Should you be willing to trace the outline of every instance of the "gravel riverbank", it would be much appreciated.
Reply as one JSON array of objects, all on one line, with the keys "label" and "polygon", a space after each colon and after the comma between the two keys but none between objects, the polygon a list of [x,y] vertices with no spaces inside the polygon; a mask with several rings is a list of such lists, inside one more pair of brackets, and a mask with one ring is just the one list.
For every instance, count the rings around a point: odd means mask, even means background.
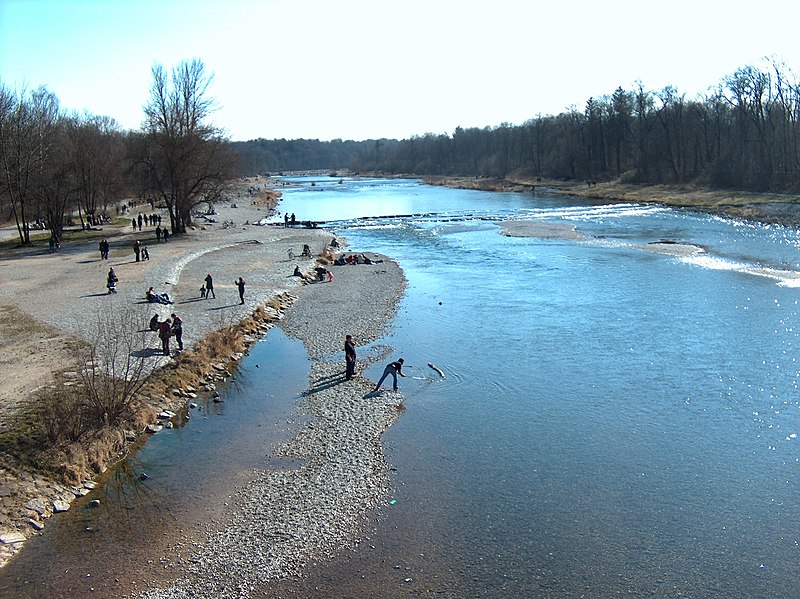
[{"label": "gravel riverbank", "polygon": [[[388,467],[381,446],[381,435],[402,412],[402,395],[389,391],[370,393],[375,383],[357,375],[351,382],[344,379],[343,343],[345,334],[352,334],[358,346],[378,339],[395,310],[404,288],[404,277],[398,265],[387,258],[371,256],[384,261],[380,264],[333,267],[334,282],[308,285],[299,290],[299,297],[280,324],[286,333],[303,341],[314,362],[308,388],[298,407],[298,419],[304,423],[290,442],[275,448],[274,457],[290,459],[297,467],[252,472],[248,482],[236,491],[229,515],[209,527],[206,540],[180,556],[179,578],[140,594],[145,598],[214,596],[219,598],[265,596],[271,581],[302,575],[304,566],[365,541],[369,513],[387,501],[389,488]],[[359,357],[359,371],[370,361],[389,358],[387,350]],[[165,556],[163,561],[173,563],[175,556]]]}]

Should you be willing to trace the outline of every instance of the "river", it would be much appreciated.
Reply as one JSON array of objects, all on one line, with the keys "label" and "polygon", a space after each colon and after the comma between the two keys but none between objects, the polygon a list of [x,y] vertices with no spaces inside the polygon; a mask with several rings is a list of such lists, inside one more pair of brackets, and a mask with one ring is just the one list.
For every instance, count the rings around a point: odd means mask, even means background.
[{"label": "river", "polygon": [[[349,250],[381,252],[398,260],[408,279],[408,289],[384,342],[405,358],[408,376],[399,382],[407,410],[385,436],[394,492],[360,549],[310,569],[309,578],[284,588],[317,597],[370,596],[383,597],[682,596],[774,597],[795,595],[800,557],[800,501],[795,480],[800,468],[798,404],[798,294],[800,237],[794,229],[741,222],[692,211],[651,205],[613,204],[549,194],[545,188],[529,194],[466,191],[424,185],[415,179],[286,178],[281,209],[318,222],[348,239]],[[207,447],[207,455],[188,454],[200,466],[174,476],[188,480],[159,488],[162,494],[181,497],[177,510],[201,510],[185,492],[216,480],[204,460],[226,470],[252,467],[269,449],[261,445],[248,455],[237,446],[215,458],[242,426],[276,426],[300,391],[286,382],[273,385],[281,407],[253,418],[249,378],[265,374],[254,369],[260,346],[307,370],[302,346],[274,331],[245,360],[237,388],[246,416],[235,416],[237,402],[170,437],[176,449],[159,449],[154,439],[138,454],[132,471],[185,469],[187,445]],[[19,591],[23,574],[49,560],[32,558],[4,576],[0,589]],[[525,224],[535,236],[513,237],[499,234],[505,221]],[[58,545],[50,533],[30,547],[30,556]],[[199,425],[209,420],[223,423],[212,435]],[[445,380],[426,365],[430,362],[443,369]],[[381,364],[366,371],[377,380]]]}]

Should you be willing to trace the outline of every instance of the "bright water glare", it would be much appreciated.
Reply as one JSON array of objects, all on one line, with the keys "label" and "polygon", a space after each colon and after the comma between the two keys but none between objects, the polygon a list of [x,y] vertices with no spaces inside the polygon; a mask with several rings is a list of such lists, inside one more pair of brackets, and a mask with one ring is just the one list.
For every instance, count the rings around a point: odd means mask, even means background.
[{"label": "bright water glare", "polygon": [[[399,261],[408,279],[408,289],[386,342],[405,358],[413,377],[400,380],[407,411],[385,437],[398,502],[391,508],[383,542],[397,552],[390,563],[418,563],[413,584],[448,596],[567,597],[608,595],[773,597],[796,595],[800,553],[800,500],[796,482],[800,467],[798,391],[798,233],[793,229],[739,222],[701,213],[649,205],[603,203],[553,195],[540,188],[533,194],[492,193],[427,186],[412,180],[318,178],[288,178],[280,208],[300,219],[321,221],[349,240],[349,250],[382,252]],[[533,237],[501,236],[502,221],[533,221]],[[443,381],[425,364],[433,362],[448,375]]]}]

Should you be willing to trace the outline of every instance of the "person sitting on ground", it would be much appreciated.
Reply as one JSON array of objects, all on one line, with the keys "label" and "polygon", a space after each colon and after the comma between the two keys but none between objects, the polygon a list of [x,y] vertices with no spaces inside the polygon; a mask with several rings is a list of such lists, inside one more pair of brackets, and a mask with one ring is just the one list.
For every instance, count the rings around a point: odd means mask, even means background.
[{"label": "person sitting on ground", "polygon": [[304,257],[310,257],[311,255],[311,250],[309,245],[308,244],[304,244],[303,246],[303,250],[301,255]]},{"label": "person sitting on ground", "polygon": [[146,293],[146,297],[148,302],[152,303],[173,304],[172,300],[169,298],[168,293],[156,294],[153,287],[150,287]]},{"label": "person sitting on ground", "polygon": [[155,313],[153,317],[150,319],[149,324],[149,329],[152,331],[158,331],[160,322],[159,321],[159,317],[158,313]]},{"label": "person sitting on ground", "polygon": [[299,265],[296,265],[292,276],[295,276],[303,278],[303,274],[299,268]]},{"label": "person sitting on ground", "polygon": [[347,256],[345,260],[346,264],[351,265],[355,264],[356,262],[356,258],[354,254],[351,254]]},{"label": "person sitting on ground", "polygon": [[334,237],[330,243],[329,245],[333,248],[339,248],[340,246],[340,245],[337,239]]}]

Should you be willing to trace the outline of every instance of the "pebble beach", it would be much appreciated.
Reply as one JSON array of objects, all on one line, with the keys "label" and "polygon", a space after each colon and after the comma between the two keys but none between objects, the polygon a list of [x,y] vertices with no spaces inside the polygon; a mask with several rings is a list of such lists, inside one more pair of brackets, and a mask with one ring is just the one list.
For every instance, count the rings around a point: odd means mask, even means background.
[{"label": "pebble beach", "polygon": [[296,409],[305,423],[290,442],[275,448],[275,457],[287,458],[301,465],[287,469],[254,471],[236,494],[229,515],[208,528],[206,541],[196,544],[180,558],[186,565],[183,576],[140,594],[144,598],[213,596],[222,598],[259,596],[271,581],[302,575],[304,566],[365,541],[369,514],[389,498],[389,469],[381,447],[381,434],[402,414],[402,394],[386,390],[371,394],[375,383],[357,374],[367,362],[387,358],[387,351],[360,357],[355,379],[344,380],[343,337],[351,333],[359,346],[379,338],[403,291],[404,279],[400,267],[387,258],[370,254],[382,264],[332,267],[335,281],[304,286],[280,326],[289,335],[302,340],[314,362],[307,392]]}]

